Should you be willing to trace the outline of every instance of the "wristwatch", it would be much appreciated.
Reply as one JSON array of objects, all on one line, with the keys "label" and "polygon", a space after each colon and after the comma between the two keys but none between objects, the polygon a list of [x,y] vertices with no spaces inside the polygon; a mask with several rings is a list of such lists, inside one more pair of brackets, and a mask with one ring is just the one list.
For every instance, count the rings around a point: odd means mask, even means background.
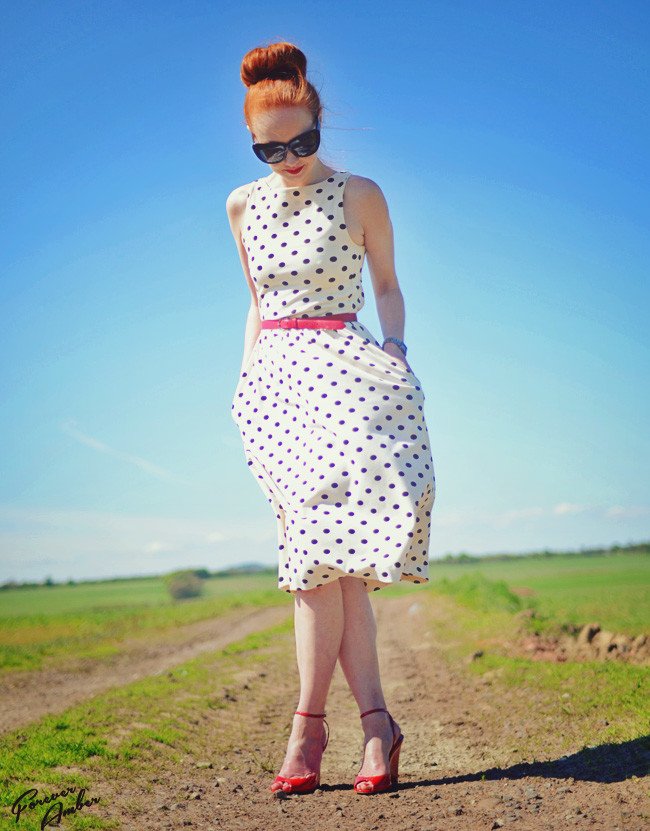
[{"label": "wristwatch", "polygon": [[405,343],[401,340],[397,338],[392,336],[388,336],[383,340],[382,349],[387,342],[392,342],[396,344],[400,348],[404,355],[408,354],[407,353],[407,347]]}]

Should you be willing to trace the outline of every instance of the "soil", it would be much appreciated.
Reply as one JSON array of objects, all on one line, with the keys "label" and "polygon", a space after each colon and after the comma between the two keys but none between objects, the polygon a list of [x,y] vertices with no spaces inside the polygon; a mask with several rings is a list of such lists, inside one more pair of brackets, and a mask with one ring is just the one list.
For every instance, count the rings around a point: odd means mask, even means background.
[{"label": "soil", "polygon": [[186,625],[168,633],[156,633],[125,640],[121,645],[122,653],[99,661],[91,659],[64,660],[60,667],[54,666],[35,671],[14,671],[0,675],[0,734],[38,720],[46,714],[56,714],[101,692],[153,675],[159,674],[202,653],[217,650],[248,635],[279,623],[287,617],[287,607],[275,606],[249,611],[235,610],[219,617]]},{"label": "soil", "polygon": [[[580,626],[567,626],[569,631],[559,635],[543,634],[526,631],[525,621],[534,614],[528,609],[515,615],[521,635],[518,641],[508,644],[508,654],[522,656],[535,660],[562,662],[569,661],[613,661],[624,662],[642,666],[650,666],[650,638],[645,632],[631,637],[623,633],[614,633],[602,629],[599,623],[591,622]],[[520,589],[519,594],[525,593]]]},{"label": "soil", "polygon": [[[198,714],[200,740],[193,752],[180,750],[181,762],[170,762],[165,753],[153,759],[150,773],[99,781],[97,772],[90,775],[103,799],[87,811],[118,822],[118,828],[141,831],[176,829],[268,831],[344,829],[350,831],[470,831],[508,827],[538,831],[563,831],[576,828],[609,831],[644,831],[650,827],[648,801],[650,754],[643,739],[613,745],[599,744],[585,748],[578,742],[567,752],[566,720],[556,694],[500,684],[497,676],[472,674],[467,665],[450,660],[437,623],[453,613],[453,602],[421,591],[394,597],[370,597],[375,610],[384,696],[405,737],[401,751],[398,789],[383,794],[359,795],[351,787],[361,763],[363,737],[357,706],[337,664],[326,707],[331,736],[321,764],[321,787],[312,794],[276,795],[267,790],[282,762],[299,689],[293,634],[278,636],[261,666],[252,662],[239,673],[226,708]],[[270,625],[292,615],[292,605],[241,615],[240,631],[228,630],[231,641],[242,636],[241,628]],[[26,685],[19,695],[42,704],[41,692]],[[96,686],[84,687],[84,677],[75,679],[77,695],[94,693]],[[126,659],[120,666],[119,684],[130,680]],[[129,672],[149,671],[140,658]],[[163,655],[159,668],[169,665],[172,654]],[[59,687],[54,698],[66,700]],[[178,661],[186,657],[179,644]]]}]

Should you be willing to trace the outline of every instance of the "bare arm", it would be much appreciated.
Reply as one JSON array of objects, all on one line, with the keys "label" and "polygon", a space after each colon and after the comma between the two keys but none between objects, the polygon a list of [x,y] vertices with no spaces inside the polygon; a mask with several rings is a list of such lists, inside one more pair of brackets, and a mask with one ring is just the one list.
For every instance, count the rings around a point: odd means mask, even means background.
[{"label": "bare arm", "polygon": [[[404,301],[396,273],[394,259],[394,241],[393,228],[385,198],[380,188],[373,180],[362,177],[355,177],[353,196],[355,215],[359,216],[364,232],[364,243],[375,296],[378,315],[384,337],[392,336],[404,341],[405,313]],[[396,344],[389,342],[384,348],[387,353],[396,358],[410,368],[401,350]]]},{"label": "bare arm", "polygon": [[247,363],[261,330],[261,322],[255,285],[250,275],[247,254],[241,236],[241,222],[246,205],[248,194],[246,186],[234,190],[230,193],[226,201],[226,209],[232,233],[238,249],[243,271],[251,294],[251,301],[246,320],[244,343],[244,351],[240,373]]}]

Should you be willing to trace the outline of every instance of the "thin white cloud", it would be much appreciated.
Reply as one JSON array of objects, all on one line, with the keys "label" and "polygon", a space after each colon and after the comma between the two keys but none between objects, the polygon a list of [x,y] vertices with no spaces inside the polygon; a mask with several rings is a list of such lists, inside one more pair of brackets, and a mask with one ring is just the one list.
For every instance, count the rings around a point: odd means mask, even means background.
[{"label": "thin white cloud", "polygon": [[566,503],[560,503],[554,506],[552,512],[557,515],[568,515],[580,513],[589,510],[588,506],[565,502]]},{"label": "thin white cloud", "polygon": [[646,516],[650,515],[650,506],[638,505],[640,506],[613,506],[605,510],[605,515],[610,518],[617,519],[626,519]]},{"label": "thin white cloud", "polygon": [[214,569],[250,560],[275,561],[277,536],[276,525],[265,512],[256,520],[237,521],[233,518],[216,521],[212,519],[187,519],[164,516],[130,515],[108,512],[26,507],[6,504],[0,506],[0,580],[36,577],[41,578],[50,573],[58,578],[108,576],[164,572],[177,567],[205,567]]},{"label": "thin white cloud", "polygon": [[62,430],[80,443],[132,465],[159,479],[183,485],[192,485],[191,481],[178,476],[163,468],[139,456],[114,448],[99,440],[83,432],[76,427],[77,422],[73,420],[67,420],[60,425]]},{"label": "thin white cloud", "polygon": [[226,519],[216,522],[212,519],[200,520],[141,514],[134,515],[105,511],[46,508],[15,505],[8,503],[0,506],[0,531],[10,528],[15,532],[31,533],[35,535],[48,531],[74,532],[96,534],[103,540],[110,535],[132,537],[139,534],[146,538],[142,543],[163,545],[170,540],[190,538],[205,542],[256,542],[270,538],[277,532],[272,518],[265,514],[256,521],[237,522],[233,519]]},{"label": "thin white cloud", "polygon": [[530,519],[534,519],[543,517],[548,513],[544,508],[533,506],[535,507],[527,507],[519,509],[514,509],[508,510],[494,516],[493,522],[496,527],[501,527],[513,524]]},{"label": "thin white cloud", "polygon": [[549,514],[545,509],[538,507],[528,507],[519,509],[512,509],[498,513],[486,511],[468,509],[462,510],[434,510],[432,514],[432,524],[439,528],[457,526],[464,526],[501,528],[519,523],[525,520],[539,518]]},{"label": "thin white cloud", "polygon": [[502,528],[519,524],[530,520],[556,518],[569,518],[582,514],[590,514],[596,519],[600,518],[617,520],[637,518],[650,515],[650,506],[617,506],[605,507],[601,505],[592,505],[564,502],[550,507],[532,506],[500,512],[493,512],[468,509],[454,510],[434,509],[432,516],[432,524],[439,528],[466,526],[489,526],[493,528]]},{"label": "thin white cloud", "polygon": [[[11,579],[41,579],[49,574],[58,579],[158,574],[180,567],[204,567],[215,569],[247,561],[277,563],[277,529],[272,517],[265,509],[240,519],[231,515],[218,520],[146,515],[127,515],[115,512],[31,507],[6,503],[0,506],[0,581]],[[552,547],[563,549],[625,541],[620,535],[626,533],[628,540],[647,538],[646,528],[650,505],[612,506],[558,503],[547,508],[532,506],[500,512],[465,509],[447,511],[441,508],[433,511],[431,557],[435,559],[444,551],[521,551]]]},{"label": "thin white cloud", "polygon": [[166,552],[174,550],[172,545],[168,543],[163,542],[159,541],[152,541],[144,545],[143,552],[149,554],[158,554],[162,552]]}]

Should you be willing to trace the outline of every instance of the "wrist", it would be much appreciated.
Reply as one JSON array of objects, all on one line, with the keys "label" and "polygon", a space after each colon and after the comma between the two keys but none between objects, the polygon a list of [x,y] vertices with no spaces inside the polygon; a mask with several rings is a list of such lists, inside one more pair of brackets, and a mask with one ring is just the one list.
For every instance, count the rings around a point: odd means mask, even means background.
[{"label": "wrist", "polygon": [[392,336],[388,336],[383,340],[382,348],[385,348],[388,343],[394,344],[400,351],[403,356],[406,356],[407,351],[407,347],[403,340]]}]

